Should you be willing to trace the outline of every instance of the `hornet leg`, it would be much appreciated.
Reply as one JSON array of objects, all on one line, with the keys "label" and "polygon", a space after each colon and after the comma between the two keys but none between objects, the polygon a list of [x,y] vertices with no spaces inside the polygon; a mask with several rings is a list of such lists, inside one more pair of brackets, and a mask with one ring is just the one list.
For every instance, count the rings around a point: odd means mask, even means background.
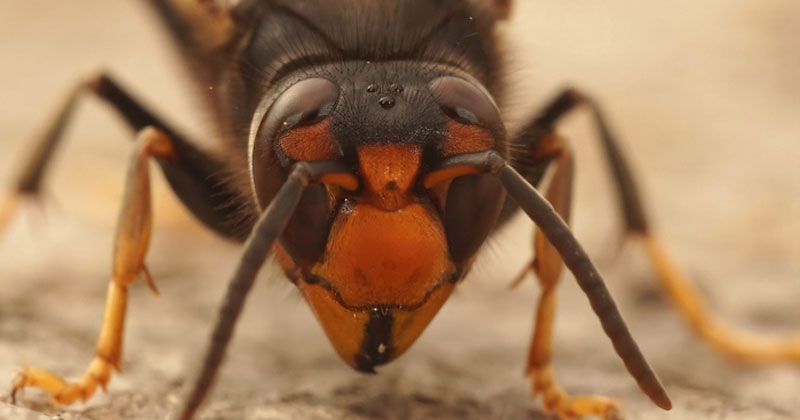
[{"label": "hornet leg", "polygon": [[[590,97],[568,88],[560,94],[526,127],[518,141],[529,151],[536,150],[538,143],[543,141],[562,117],[581,105],[588,107],[598,128],[601,142],[617,191],[628,235],[642,243],[661,285],[673,303],[695,333],[724,353],[746,361],[763,362],[800,361],[800,336],[773,338],[764,337],[740,331],[714,317],[707,307],[700,294],[672,260],[652,230],[644,210],[638,188],[624,156],[599,106]],[[534,268],[532,262],[531,267],[521,273],[517,281],[523,277],[527,271]],[[529,157],[523,156],[521,162],[528,162]],[[525,176],[525,168],[520,166],[520,171]]]},{"label": "hornet leg", "polygon": [[105,389],[113,370],[120,371],[123,331],[127,302],[127,289],[140,274],[153,292],[158,293],[144,263],[151,231],[150,186],[148,163],[151,157],[174,158],[174,151],[168,137],[158,129],[146,128],[138,136],[136,151],[131,162],[114,245],[113,269],[107,296],[105,312],[95,355],[85,374],[75,382],[68,382],[54,374],[36,367],[24,367],[13,384],[12,400],[20,389],[27,387],[36,387],[47,391],[54,402],[68,405],[78,399],[84,401],[91,397],[98,386]]},{"label": "hornet leg", "polygon": [[249,231],[252,223],[247,217],[248,210],[242,206],[242,194],[225,181],[226,169],[213,157],[197,149],[183,137],[146,109],[107,75],[99,75],[80,83],[72,90],[52,121],[35,144],[35,148],[20,172],[14,190],[0,206],[0,216],[9,217],[15,205],[24,197],[36,197],[56,149],[83,93],[91,93],[107,102],[138,135],[130,168],[115,240],[113,270],[107,298],[106,310],[97,347],[96,356],[83,377],[72,384],[45,370],[26,366],[13,384],[12,397],[23,387],[36,387],[46,390],[54,401],[65,404],[80,399],[85,400],[93,394],[97,386],[105,387],[113,369],[119,370],[122,346],[122,333],[127,302],[127,287],[141,274],[155,293],[155,287],[144,264],[150,236],[150,187],[148,163],[151,158],[158,162],[173,190],[187,207],[206,225],[221,234],[238,240]]},{"label": "hornet leg", "polygon": [[[556,292],[558,283],[563,267],[563,263],[557,251],[537,228],[535,239],[535,260],[531,264],[542,288],[537,311],[534,332],[527,363],[526,374],[531,377],[533,394],[541,396],[543,405],[546,411],[555,413],[563,419],[592,415],[607,419],[618,418],[617,404],[613,400],[600,396],[572,396],[567,394],[557,382],[551,366],[552,352],[552,340],[557,298]],[[569,222],[573,180],[573,160],[569,150],[561,138],[552,133],[540,142],[535,153],[536,159],[551,160],[555,170],[550,185],[545,194],[546,198],[565,221]]]},{"label": "hornet leg", "polygon": [[547,163],[558,163],[555,176],[545,198],[524,175],[509,165],[499,153],[492,151],[460,154],[448,158],[427,176],[426,185],[432,184],[443,174],[460,173],[464,174],[489,173],[497,177],[513,202],[530,217],[537,227],[537,257],[533,265],[542,282],[543,288],[529,360],[529,370],[534,378],[534,392],[543,394],[545,407],[554,410],[563,419],[589,414],[599,415],[607,419],[613,419],[617,413],[614,402],[601,397],[571,397],[565,394],[555,382],[549,369],[551,352],[552,323],[555,310],[555,288],[562,264],[567,267],[586,296],[602,327],[628,371],[645,394],[659,407],[669,411],[672,404],[663,387],[634,340],[600,274],[569,228],[562,215],[567,216],[571,191],[571,166],[569,154],[561,141],[553,133],[539,140],[536,156]]}]

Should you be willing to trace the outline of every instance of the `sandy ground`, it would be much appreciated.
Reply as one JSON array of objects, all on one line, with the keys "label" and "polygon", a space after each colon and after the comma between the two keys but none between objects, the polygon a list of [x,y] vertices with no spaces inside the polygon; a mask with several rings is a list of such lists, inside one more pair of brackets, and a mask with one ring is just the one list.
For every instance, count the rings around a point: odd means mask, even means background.
[{"label": "sandy ground", "polygon": [[[657,2],[540,0],[520,3],[507,30],[514,46],[510,55],[515,94],[508,118],[518,119],[566,83],[585,87],[605,104],[627,146],[661,236],[717,312],[735,324],[774,335],[800,330],[800,178],[800,4],[792,0],[724,0]],[[530,224],[521,219],[491,243],[477,268],[409,353],[374,376],[359,375],[339,361],[304,303],[274,270],[265,270],[250,300],[216,390],[201,419],[545,419],[538,403],[528,398],[528,384],[521,374],[530,333],[536,288],[532,280],[512,293],[505,287],[529,254]],[[629,419],[800,419],[800,371],[796,365],[746,366],[729,361],[692,336],[660,293],[639,250],[630,246],[614,258],[618,224],[607,178],[586,115],[568,119],[563,128],[576,147],[579,167],[574,229],[597,261],[642,347],[667,386],[676,406],[670,414],[651,406],[628,378],[571,278],[565,276],[556,336],[556,369],[565,387],[576,392],[597,392],[620,399]],[[0,384],[9,384],[21,363],[36,364],[73,378],[82,373],[92,354],[101,315],[110,263],[110,244],[129,146],[122,124],[93,100],[85,101],[54,169],[43,206],[28,205],[0,238]],[[6,184],[48,111],[80,74],[106,67],[180,126],[202,138],[204,122],[161,35],[137,2],[2,0],[0,11],[0,181]],[[162,294],[154,299],[141,283],[132,288],[123,372],[113,378],[108,393],[69,408],[52,408],[40,392],[27,391],[18,408],[11,406],[0,388],[0,419],[65,420],[164,419],[178,401],[180,389],[199,356],[239,250],[204,231],[173,200],[157,180],[156,230],[148,262]]]}]

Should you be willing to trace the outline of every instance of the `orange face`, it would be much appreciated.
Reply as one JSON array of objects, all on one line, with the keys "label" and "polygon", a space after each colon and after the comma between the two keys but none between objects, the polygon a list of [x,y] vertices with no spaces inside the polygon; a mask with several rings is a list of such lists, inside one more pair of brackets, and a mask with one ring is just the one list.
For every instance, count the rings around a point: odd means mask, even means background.
[{"label": "orange face", "polygon": [[[418,337],[453,290],[456,267],[449,259],[443,224],[432,203],[421,200],[413,192],[420,171],[421,149],[418,145],[366,145],[358,148],[359,172],[363,185],[360,195],[344,202],[334,217],[326,248],[320,260],[310,269],[310,278],[296,279],[299,287],[340,356],[355,369],[371,371],[374,365],[386,363],[403,353]],[[287,271],[292,272],[294,264],[285,252],[279,252],[279,260]]]}]

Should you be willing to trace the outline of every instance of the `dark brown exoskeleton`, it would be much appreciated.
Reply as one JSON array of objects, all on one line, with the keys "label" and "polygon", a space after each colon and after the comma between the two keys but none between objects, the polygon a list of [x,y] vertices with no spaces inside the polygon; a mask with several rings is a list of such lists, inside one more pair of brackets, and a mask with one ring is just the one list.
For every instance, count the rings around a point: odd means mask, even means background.
[{"label": "dark brown exoskeleton", "polygon": [[[508,16],[510,0],[243,0],[229,5],[209,0],[148,0],[174,38],[214,115],[223,143],[217,151],[201,150],[168,123],[148,111],[109,75],[98,75],[78,84],[38,144],[9,199],[0,205],[0,228],[21,197],[38,193],[46,167],[79,98],[86,92],[102,98],[138,133],[116,236],[114,262],[105,315],[95,357],[84,376],[72,383],[42,369],[26,367],[14,383],[13,393],[28,386],[45,389],[55,402],[65,404],[89,398],[119,368],[127,288],[140,274],[155,288],[144,264],[150,233],[149,159],[157,160],[174,192],[200,221],[220,235],[245,243],[243,255],[230,284],[201,371],[178,417],[191,419],[213,381],[249,289],[266,258],[272,254],[306,299],[341,358],[355,369],[367,372],[398,357],[411,346],[468,271],[486,238],[520,209],[536,223],[535,257],[521,275],[533,270],[543,288],[526,371],[546,410],[565,418],[595,415],[610,419],[617,412],[614,401],[598,396],[571,397],[560,388],[550,368],[555,289],[564,264],[573,273],[624,364],[644,392],[661,408],[670,409],[671,402],[634,342],[600,276],[568,228],[574,164],[565,141],[554,132],[556,123],[574,108],[585,105],[592,113],[616,183],[628,233],[641,239],[665,288],[695,329],[720,348],[739,356],[757,359],[800,359],[798,341],[753,341],[723,327],[706,312],[696,293],[676,270],[649,231],[632,176],[598,106],[575,89],[560,93],[516,133],[506,133],[501,98],[503,80],[496,23]],[[547,186],[542,183],[546,171],[553,173]]]}]

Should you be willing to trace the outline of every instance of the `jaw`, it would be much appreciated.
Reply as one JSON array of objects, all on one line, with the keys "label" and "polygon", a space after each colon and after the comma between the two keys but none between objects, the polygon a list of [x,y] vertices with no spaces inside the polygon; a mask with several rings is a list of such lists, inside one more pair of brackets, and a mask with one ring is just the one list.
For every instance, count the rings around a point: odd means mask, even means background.
[{"label": "jaw", "polygon": [[354,204],[341,209],[333,224],[328,244],[321,262],[315,264],[297,284],[339,355],[356,370],[374,372],[374,366],[384,364],[399,356],[411,346],[434,317],[455,287],[456,267],[449,257],[443,227],[432,206],[414,202],[395,211],[387,211],[368,204]]},{"label": "jaw", "polygon": [[401,355],[414,343],[436,314],[455,288],[455,282],[443,282],[429,291],[421,302],[413,306],[397,305],[373,305],[361,307],[348,307],[342,304],[335,290],[331,290],[326,283],[309,283],[302,281],[297,284],[336,351],[343,360],[355,369],[363,372],[374,373],[374,367],[387,363]]}]

